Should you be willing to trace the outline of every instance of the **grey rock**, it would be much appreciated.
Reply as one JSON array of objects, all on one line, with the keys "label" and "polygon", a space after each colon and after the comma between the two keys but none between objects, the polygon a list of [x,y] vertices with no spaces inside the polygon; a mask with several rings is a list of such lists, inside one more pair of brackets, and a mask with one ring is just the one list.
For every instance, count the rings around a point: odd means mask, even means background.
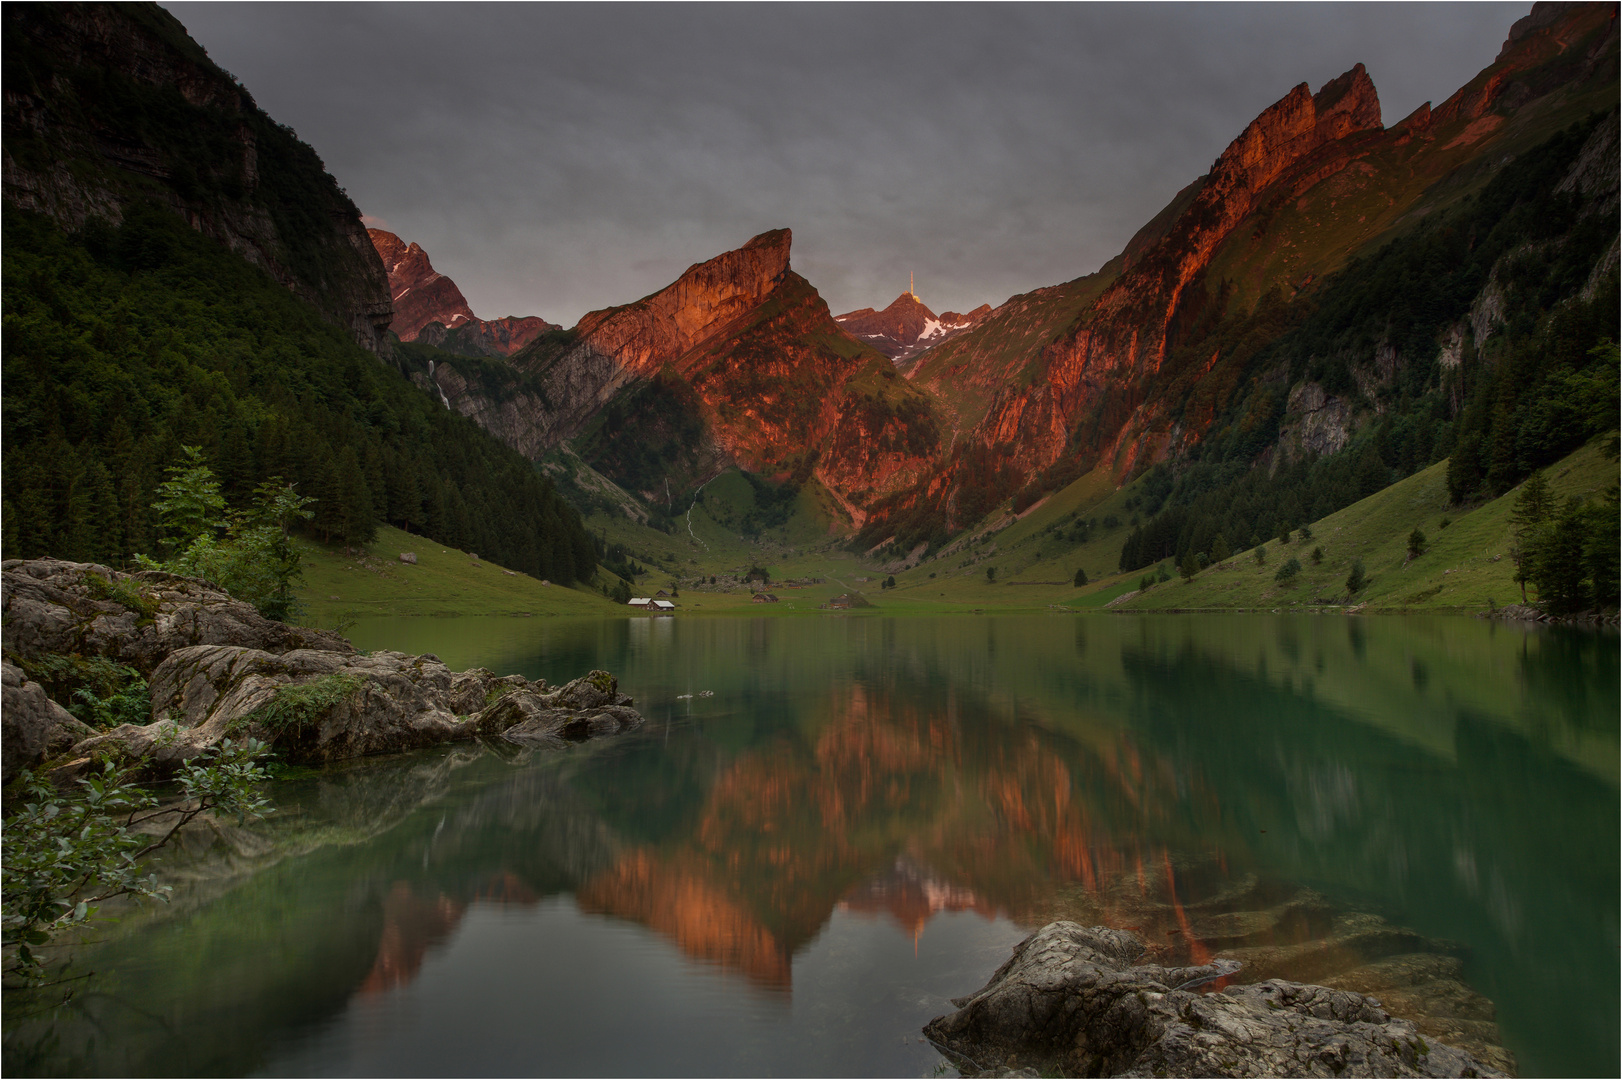
[{"label": "grey rock", "polygon": [[0,666],[0,769],[3,773],[0,782],[9,783],[15,775],[71,748],[75,742],[95,732],[49,698],[40,683],[28,681],[21,670],[8,663]]},{"label": "grey rock", "polygon": [[[484,668],[455,673],[433,655],[416,656],[381,650],[365,656],[299,649],[279,655],[240,646],[207,645],[178,649],[157,668],[150,683],[154,723],[123,726],[80,742],[72,750],[80,757],[101,753],[128,759],[150,758],[158,769],[175,766],[228,739],[254,737],[270,743],[288,761],[325,762],[471,740],[481,735],[545,741],[574,740],[617,734],[643,722],[609,675],[597,671],[558,689],[517,676],[498,677]],[[310,704],[292,713],[284,706],[301,695]]]},{"label": "grey rock", "polygon": [[1009,1075],[1033,1069],[1044,1075],[1123,1076],[1504,1076],[1461,1051],[1423,1038],[1409,1022],[1393,1018],[1377,1001],[1354,992],[1275,980],[1204,994],[1193,992],[1201,983],[1233,973],[1239,965],[1229,960],[1178,969],[1137,963],[1146,950],[1135,937],[1122,931],[1055,921],[1025,939],[980,992],[954,1001],[959,1011],[932,1020],[923,1031],[967,1073]]},{"label": "grey rock", "polygon": [[298,649],[315,649],[349,655],[355,650],[346,640],[332,632],[283,624],[263,617],[254,608],[201,581],[155,571],[127,573],[103,566],[50,559],[6,560],[0,567],[3,586],[4,650],[24,660],[50,652],[105,656],[129,665],[147,676],[174,650],[194,645],[239,645],[278,654]]},{"label": "grey rock", "polygon": [[477,726],[482,735],[497,735],[516,743],[570,741],[620,733],[641,725],[643,719],[632,707],[632,698],[617,691],[617,680],[608,672],[594,671],[552,691],[522,688],[495,701],[478,717]]}]

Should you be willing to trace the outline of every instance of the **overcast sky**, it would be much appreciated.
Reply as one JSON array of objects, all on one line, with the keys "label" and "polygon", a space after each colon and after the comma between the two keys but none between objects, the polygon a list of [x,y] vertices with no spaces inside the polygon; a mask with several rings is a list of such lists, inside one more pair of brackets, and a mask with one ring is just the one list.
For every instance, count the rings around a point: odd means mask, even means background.
[{"label": "overcast sky", "polygon": [[1390,126],[1426,100],[1439,103],[1495,58],[1511,24],[1530,4],[569,5],[168,3],[216,62],[239,77],[266,111],[311,143],[371,222],[421,244],[482,318],[534,314],[571,326],[585,311],[632,300],[665,286],[685,269],[773,227],[794,229],[792,263],[838,312],[892,301],[916,272],[918,295],[936,311],[963,310],[1097,270],[1186,183],[1203,173],[1254,116],[1302,81],[1315,89],[1360,61],[1369,69]]}]

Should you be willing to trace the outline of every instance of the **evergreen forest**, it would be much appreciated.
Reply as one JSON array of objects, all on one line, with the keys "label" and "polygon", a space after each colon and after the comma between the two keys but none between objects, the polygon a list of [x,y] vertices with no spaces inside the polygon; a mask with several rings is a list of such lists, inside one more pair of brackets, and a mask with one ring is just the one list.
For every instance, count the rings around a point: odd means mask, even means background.
[{"label": "evergreen forest", "polygon": [[211,239],[201,236],[167,207],[136,202],[116,228],[98,219],[71,236],[46,217],[6,207],[4,221],[4,544],[8,557],[52,557],[117,564],[161,548],[152,505],[168,469],[185,463],[183,446],[199,447],[231,508],[248,506],[258,485],[277,477],[316,500],[307,528],[324,542],[365,545],[383,521],[553,582],[583,581],[596,570],[595,546],[575,511],[532,464],[468,420],[439,404],[259,270]]}]

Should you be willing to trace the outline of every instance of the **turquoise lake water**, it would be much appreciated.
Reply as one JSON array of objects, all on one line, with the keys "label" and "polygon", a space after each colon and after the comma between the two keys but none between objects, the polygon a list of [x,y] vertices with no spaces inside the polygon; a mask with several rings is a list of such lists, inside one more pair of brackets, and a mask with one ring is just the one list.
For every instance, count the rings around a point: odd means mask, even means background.
[{"label": "turquoise lake water", "polygon": [[1614,1075],[1618,1070],[1618,651],[1617,636],[1444,617],[1243,616],[863,617],[614,620],[434,619],[365,622],[350,632],[359,648],[393,648],[560,682],[596,667],[614,671],[648,722],[630,735],[550,753],[466,745],[354,764],[274,787],[278,813],[249,829],[198,839],[164,863],[173,903],[127,916],[81,953],[95,974],[62,1009],[9,997],[4,1068],[13,1075],[930,1075],[942,1062],[919,1028],[982,983],[1024,933],[1057,916],[1132,928],[1162,953],[1247,956],[1252,973],[1330,980],[1408,954],[1442,958],[1476,997],[1461,1010],[1471,1032],[1495,1032],[1525,1075]]}]

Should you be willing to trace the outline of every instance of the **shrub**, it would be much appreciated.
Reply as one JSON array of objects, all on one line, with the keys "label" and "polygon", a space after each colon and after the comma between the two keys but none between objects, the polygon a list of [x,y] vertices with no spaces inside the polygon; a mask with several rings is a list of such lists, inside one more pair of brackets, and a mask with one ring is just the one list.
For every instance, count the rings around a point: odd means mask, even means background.
[{"label": "shrub", "polygon": [[1345,582],[1348,593],[1353,596],[1362,591],[1366,586],[1367,582],[1365,570],[1360,558],[1355,558]]},{"label": "shrub", "polygon": [[1084,569],[1078,568],[1075,572],[1073,583],[1074,587],[1081,587],[1088,584],[1088,579]]},{"label": "shrub", "polygon": [[1263,566],[1266,562],[1267,555],[1266,544],[1258,546],[1255,550],[1254,555],[1255,561],[1258,566]]},{"label": "shrub", "polygon": [[1409,535],[1407,542],[1407,553],[1410,560],[1423,554],[1427,547],[1428,539],[1421,529],[1417,527]]},{"label": "shrub", "polygon": [[277,689],[269,701],[237,719],[234,726],[238,729],[257,722],[274,736],[286,733],[296,734],[317,723],[336,706],[347,699],[361,687],[364,681],[360,677],[343,673],[331,673],[301,684],[286,685]]},{"label": "shrub", "polygon": [[[165,845],[189,822],[208,811],[231,814],[241,822],[272,812],[257,786],[270,777],[258,761],[268,753],[265,744],[251,739],[235,745],[228,741],[183,765],[177,775],[182,801],[158,810],[154,796],[131,782],[146,761],[120,766],[110,762],[79,780],[78,791],[62,791],[30,770],[22,773],[13,789],[13,810],[5,819],[0,865],[0,940],[8,952],[5,974],[33,986],[46,981],[46,960],[37,950],[50,946],[54,937],[95,917],[98,904],[121,895],[166,899],[168,886],[159,886],[154,875],[141,875],[140,859]],[[137,825],[167,818],[169,827],[158,839],[135,831]]]},{"label": "shrub", "polygon": [[1301,564],[1298,559],[1292,556],[1287,562],[1281,565],[1275,575],[1275,582],[1287,586],[1292,585],[1302,568]]},{"label": "shrub", "polygon": [[1320,546],[1315,546],[1310,554],[1311,561],[1315,566],[1321,564],[1324,556]]}]

